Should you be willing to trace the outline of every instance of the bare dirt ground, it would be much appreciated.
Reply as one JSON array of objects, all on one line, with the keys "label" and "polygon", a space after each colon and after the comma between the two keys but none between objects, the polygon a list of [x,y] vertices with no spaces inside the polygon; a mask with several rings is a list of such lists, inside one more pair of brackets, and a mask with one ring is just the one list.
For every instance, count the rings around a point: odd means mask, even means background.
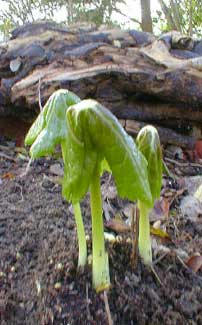
[{"label": "bare dirt ground", "polygon": [[[27,174],[22,176],[28,163],[17,156],[12,146],[2,142],[0,161],[0,324],[4,325],[87,324],[108,324],[105,307],[102,294],[97,295],[91,286],[91,269],[90,265],[83,271],[77,272],[77,257],[78,251],[74,219],[70,205],[61,198],[61,187],[57,182],[50,167],[56,164],[56,160],[50,159],[41,159],[32,163]],[[179,203],[187,191],[179,191],[181,186],[171,179],[164,177],[164,192],[170,193],[173,199],[169,206],[167,218],[161,218],[161,224],[168,237],[159,236],[152,236],[155,274],[144,266],[139,259],[135,271],[131,265],[131,247],[130,232],[118,230],[111,227],[105,229],[119,238],[116,242],[107,244],[109,255],[111,282],[111,289],[108,294],[108,299],[112,318],[115,324],[120,325],[145,324],[156,325],[160,324],[181,325],[202,324],[202,267],[195,268],[186,261],[197,253],[202,255],[202,223],[199,215],[198,220],[193,220],[182,215],[179,210]],[[126,212],[129,202],[120,200],[117,196],[112,195],[114,185],[107,174],[102,180],[102,186],[104,201],[104,221],[109,225],[113,217],[118,214],[122,215],[126,226],[129,218]],[[82,208],[86,229],[86,233],[90,235],[90,218],[89,197],[82,202]],[[198,168],[194,174],[202,174],[202,168]],[[91,252],[91,242],[89,242],[89,255]],[[185,172],[185,166],[180,173]],[[111,195],[107,192],[111,188]]]}]

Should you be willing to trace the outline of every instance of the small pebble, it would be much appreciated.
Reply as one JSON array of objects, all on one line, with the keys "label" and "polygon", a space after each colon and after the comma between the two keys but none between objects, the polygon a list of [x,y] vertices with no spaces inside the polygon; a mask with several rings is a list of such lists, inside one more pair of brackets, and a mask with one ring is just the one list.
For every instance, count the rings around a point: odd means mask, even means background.
[{"label": "small pebble", "polygon": [[117,243],[121,243],[123,240],[122,236],[118,235],[117,237],[116,235],[116,241]]},{"label": "small pebble", "polygon": [[90,236],[88,235],[86,235],[86,241],[89,242],[90,240]]},{"label": "small pebble", "polygon": [[22,256],[22,254],[21,254],[18,252],[17,251],[16,258],[18,261]]},{"label": "small pebble", "polygon": [[64,269],[64,265],[62,263],[58,263],[56,267],[58,269],[56,270],[60,270],[59,271]]},{"label": "small pebble", "polygon": [[62,285],[60,282],[56,282],[54,286],[54,287],[56,290],[60,290]]},{"label": "small pebble", "polygon": [[92,265],[92,255],[89,255],[88,258],[88,265]]},{"label": "small pebble", "polygon": [[0,273],[0,277],[5,277],[7,275],[5,273],[1,271]]},{"label": "small pebble", "polygon": [[53,264],[53,260],[54,259],[50,258],[49,263],[49,265],[52,265]]},{"label": "small pebble", "polygon": [[130,244],[131,242],[132,244],[132,240],[129,236],[126,240],[126,243]]}]

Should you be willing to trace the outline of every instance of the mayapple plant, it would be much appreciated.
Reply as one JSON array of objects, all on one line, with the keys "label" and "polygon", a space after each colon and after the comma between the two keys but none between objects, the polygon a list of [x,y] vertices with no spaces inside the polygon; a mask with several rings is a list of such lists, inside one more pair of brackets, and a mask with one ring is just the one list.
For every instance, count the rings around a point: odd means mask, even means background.
[{"label": "mayapple plant", "polygon": [[[85,255],[86,262],[86,246],[84,229],[79,202],[84,197],[88,190],[90,190],[90,197],[92,224],[92,242],[93,260],[92,262],[93,284],[97,292],[107,289],[110,285],[109,272],[108,256],[105,250],[103,221],[102,216],[102,203],[100,185],[100,176],[102,172],[102,164],[106,161],[114,177],[118,193],[121,197],[133,200],[137,200],[149,210],[153,202],[153,198],[148,177],[148,166],[147,161],[132,139],[125,131],[114,116],[104,107],[94,100],[85,100],[81,101],[77,96],[70,92],[62,90],[53,94],[32,126],[26,138],[26,144],[32,145],[30,150],[32,159],[52,153],[56,145],[60,143],[64,162],[64,174],[62,188],[63,197],[73,204],[76,219],[79,247],[79,258]],[[82,260],[81,264],[85,264]]]},{"label": "mayapple plant", "polygon": [[[147,161],[148,178],[151,192],[152,196],[152,207],[154,204],[155,200],[159,198],[161,189],[162,181],[163,162],[162,158],[162,154],[159,136],[157,130],[152,126],[149,125],[142,128],[138,134],[136,141],[138,148],[143,154]],[[150,208],[144,204],[141,200],[138,200],[138,205],[140,213],[139,230],[139,236],[138,243],[140,256],[141,256],[145,264],[150,265],[152,264],[152,253],[151,246],[150,229],[149,216]]]},{"label": "mayapple plant", "polygon": [[[67,90],[59,90],[54,92],[47,102],[35,121],[31,127],[25,139],[25,145],[31,145],[30,152],[31,158],[33,159],[52,154],[54,153],[56,145],[60,144],[61,145],[63,160],[65,160],[67,141],[68,135],[66,123],[66,112],[69,106],[79,102],[80,98],[73,93]],[[73,209],[75,216],[78,238],[79,254],[78,262],[78,266],[81,267],[85,265],[87,260],[87,250],[84,227],[81,212],[80,205],[77,201],[73,206]]]},{"label": "mayapple plant", "polygon": [[107,289],[110,285],[109,273],[108,256],[105,250],[104,239],[104,231],[102,213],[102,205],[100,183],[101,164],[105,159],[108,164],[115,181],[119,196],[134,200],[139,199],[147,206],[151,206],[152,199],[148,180],[146,159],[137,148],[133,140],[124,130],[116,118],[104,107],[94,100],[84,100],[68,108],[66,116],[68,134],[64,166],[63,195],[67,200],[75,203],[79,201],[86,193],[90,188],[92,227],[92,247],[93,255],[92,262],[93,284],[97,292]]}]

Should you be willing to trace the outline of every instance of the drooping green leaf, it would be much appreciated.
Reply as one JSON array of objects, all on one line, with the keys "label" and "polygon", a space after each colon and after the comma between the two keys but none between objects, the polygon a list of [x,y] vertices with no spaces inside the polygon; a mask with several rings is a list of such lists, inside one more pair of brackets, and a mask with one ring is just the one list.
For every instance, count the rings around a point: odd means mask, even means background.
[{"label": "drooping green leaf", "polygon": [[138,134],[136,141],[138,148],[142,153],[145,157],[148,163],[148,175],[150,187],[152,195],[153,201],[158,198],[159,198],[161,189],[162,181],[162,172],[163,168],[162,159],[162,155],[160,141],[159,136],[157,131],[154,127],[149,125],[142,128]]},{"label": "drooping green leaf", "polygon": [[[85,125],[80,126],[76,119],[72,121],[76,123],[77,130],[80,136],[78,137],[74,132],[70,123],[67,123],[68,136],[66,140],[65,146],[63,146],[64,173],[62,192],[64,198],[73,203],[79,202],[86,193],[88,191],[94,169],[98,158],[97,159],[98,154],[90,144],[86,145],[88,141],[85,136]],[[73,112],[75,118],[76,113],[77,113],[75,109]]]},{"label": "drooping green leaf", "polygon": [[[105,158],[108,163],[114,177],[119,195],[132,200],[139,199],[150,207],[152,199],[148,181],[147,168],[147,163],[145,158],[137,148],[133,140],[124,130],[116,118],[105,108],[97,102],[93,100],[85,100],[70,107],[67,111],[67,117],[68,133],[71,134],[71,140],[68,135],[69,142],[67,147],[72,149],[65,157],[65,173],[67,175],[63,189],[63,194],[67,199],[76,200],[81,200],[80,195],[85,192],[84,188],[88,188],[94,168],[98,159],[101,161]],[[85,183],[85,185],[81,191],[79,188],[79,196],[77,193],[77,185]]]},{"label": "drooping green leaf", "polygon": [[67,138],[67,130],[65,121],[66,119],[66,111],[68,107],[80,101],[80,98],[73,93],[67,90],[61,90],[57,91],[49,98],[42,111],[38,116],[36,120],[31,127],[25,139],[25,145],[32,145],[30,151],[32,159],[50,154],[54,152],[55,146],[63,141]]},{"label": "drooping green leaf", "polygon": [[37,137],[41,132],[43,129],[45,125],[45,117],[47,113],[48,105],[50,100],[50,98],[44,107],[42,111],[37,117],[36,119],[29,130],[25,138],[25,145],[32,145],[34,141],[35,141]]}]

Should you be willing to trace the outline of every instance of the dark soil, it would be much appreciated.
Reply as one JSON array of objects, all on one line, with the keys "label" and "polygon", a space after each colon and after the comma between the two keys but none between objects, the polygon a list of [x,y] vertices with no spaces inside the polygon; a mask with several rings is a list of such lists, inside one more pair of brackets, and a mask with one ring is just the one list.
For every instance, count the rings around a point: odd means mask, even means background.
[{"label": "dark soil", "polygon": [[[72,324],[108,324],[104,302],[102,294],[97,295],[91,285],[91,269],[89,265],[85,271],[77,271],[77,243],[74,219],[70,207],[61,197],[61,186],[53,182],[49,167],[56,161],[45,159],[41,159],[32,163],[28,173],[24,176],[20,176],[25,170],[27,162],[21,160],[13,161],[2,157],[0,161],[0,176],[2,176],[0,186],[0,318],[1,324],[11,325]],[[121,325],[130,324],[168,324],[173,325],[202,324],[202,270],[195,273],[184,264],[183,260],[175,252],[176,248],[187,252],[189,256],[195,252],[202,253],[202,222],[195,223],[175,215],[170,217],[167,230],[173,240],[168,243],[164,244],[169,250],[164,256],[159,253],[154,258],[156,272],[162,284],[158,280],[152,271],[148,269],[139,260],[136,270],[131,269],[131,242],[127,239],[130,234],[123,235],[123,241],[106,245],[109,252],[111,280],[111,289],[108,294],[111,315],[115,324]],[[86,232],[90,234],[90,211],[88,205],[89,197],[82,202],[82,206],[86,228]],[[126,202],[117,198],[106,200],[116,212],[121,212]],[[110,181],[106,176],[102,182]],[[89,242],[89,254],[92,247]]]}]

